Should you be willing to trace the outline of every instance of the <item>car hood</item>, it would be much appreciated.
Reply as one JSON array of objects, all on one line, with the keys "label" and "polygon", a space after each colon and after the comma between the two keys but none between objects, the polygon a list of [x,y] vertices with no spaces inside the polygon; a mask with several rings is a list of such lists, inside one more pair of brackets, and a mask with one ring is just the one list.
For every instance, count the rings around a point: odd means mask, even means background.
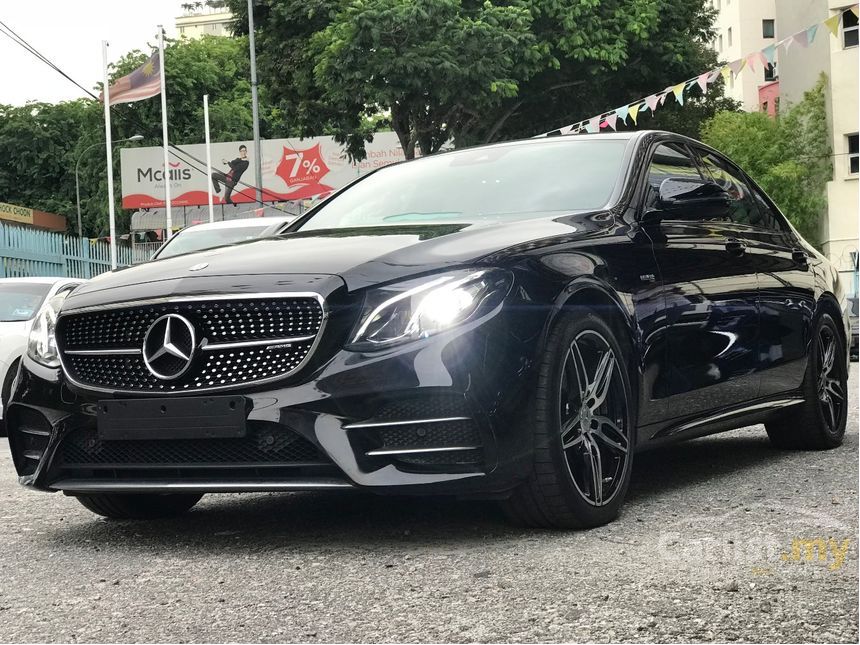
[{"label": "car hood", "polygon": [[194,279],[228,277],[323,275],[339,276],[350,291],[421,273],[464,265],[524,245],[533,245],[536,240],[561,236],[579,236],[602,226],[597,213],[585,218],[581,213],[563,217],[535,219],[504,224],[447,224],[341,229],[290,233],[151,262],[98,276],[77,289],[73,298],[135,285],[164,283],[164,296],[176,291],[169,283]]}]

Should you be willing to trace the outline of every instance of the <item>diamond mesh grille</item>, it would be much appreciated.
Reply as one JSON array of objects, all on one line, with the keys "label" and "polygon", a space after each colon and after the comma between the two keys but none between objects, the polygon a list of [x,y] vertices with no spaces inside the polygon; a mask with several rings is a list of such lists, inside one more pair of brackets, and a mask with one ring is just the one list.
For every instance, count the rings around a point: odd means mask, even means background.
[{"label": "diamond mesh grille", "polygon": [[[315,297],[293,296],[294,297],[166,303],[103,311],[63,315],[58,323],[57,335],[65,366],[72,378],[82,384],[111,390],[165,392],[195,391],[239,385],[289,375],[306,359],[321,328],[324,316],[322,306]],[[155,320],[167,313],[177,313],[188,319],[196,329],[198,339],[206,344],[251,342],[310,336],[307,340],[293,342],[288,345],[278,344],[227,348],[209,351],[199,351],[187,373],[177,380],[163,381],[151,374],[140,355],[107,354],[97,355],[76,355],[67,352],[78,350],[141,349],[147,331]]]}]

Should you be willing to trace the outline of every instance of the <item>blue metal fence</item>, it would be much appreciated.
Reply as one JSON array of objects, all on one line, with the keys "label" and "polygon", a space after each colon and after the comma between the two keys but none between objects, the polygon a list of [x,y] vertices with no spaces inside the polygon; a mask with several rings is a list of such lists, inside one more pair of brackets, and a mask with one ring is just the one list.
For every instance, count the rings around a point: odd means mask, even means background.
[{"label": "blue metal fence", "polygon": [[[56,276],[89,279],[103,272],[110,270],[110,249],[107,243],[85,238],[76,238],[62,234],[0,223],[0,278]],[[133,265],[133,249],[125,246],[117,246],[117,262],[120,267]]]}]

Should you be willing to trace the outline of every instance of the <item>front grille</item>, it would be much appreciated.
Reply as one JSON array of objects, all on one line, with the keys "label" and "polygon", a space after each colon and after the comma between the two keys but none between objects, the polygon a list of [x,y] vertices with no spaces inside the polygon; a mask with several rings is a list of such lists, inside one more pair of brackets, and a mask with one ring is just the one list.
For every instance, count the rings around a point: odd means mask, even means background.
[{"label": "front grille", "polygon": [[220,439],[136,440],[101,440],[94,428],[80,428],[73,431],[63,440],[60,449],[60,467],[77,469],[170,468],[252,467],[321,465],[331,463],[315,445],[291,430],[262,424],[249,429],[248,436],[242,438]]},{"label": "front grille", "polygon": [[[322,329],[325,315],[320,299],[312,294],[273,297],[167,302],[91,312],[64,314],[57,323],[57,338],[65,369],[74,381],[84,386],[131,392],[188,392],[236,386],[288,376],[297,370],[309,356]],[[180,377],[170,381],[158,378],[147,368],[141,351],[147,331],[158,318],[170,313],[182,315],[195,329],[198,350],[190,368]]]}]

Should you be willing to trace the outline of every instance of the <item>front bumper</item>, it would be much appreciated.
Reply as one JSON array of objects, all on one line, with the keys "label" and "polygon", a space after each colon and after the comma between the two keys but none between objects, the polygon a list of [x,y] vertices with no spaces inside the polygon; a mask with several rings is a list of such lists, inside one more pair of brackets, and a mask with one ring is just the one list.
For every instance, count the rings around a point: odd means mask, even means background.
[{"label": "front bumper", "polygon": [[248,435],[243,439],[204,439],[103,441],[98,432],[95,411],[99,400],[125,397],[85,392],[68,382],[60,370],[49,370],[25,357],[8,416],[9,439],[20,483],[36,489],[81,494],[92,492],[227,492],[362,488],[379,492],[445,494],[484,496],[502,494],[517,484],[531,455],[532,441],[525,418],[532,386],[532,358],[537,336],[523,340],[512,333],[502,306],[482,319],[428,339],[372,355],[339,350],[313,371],[279,383],[231,391],[246,397]]}]

